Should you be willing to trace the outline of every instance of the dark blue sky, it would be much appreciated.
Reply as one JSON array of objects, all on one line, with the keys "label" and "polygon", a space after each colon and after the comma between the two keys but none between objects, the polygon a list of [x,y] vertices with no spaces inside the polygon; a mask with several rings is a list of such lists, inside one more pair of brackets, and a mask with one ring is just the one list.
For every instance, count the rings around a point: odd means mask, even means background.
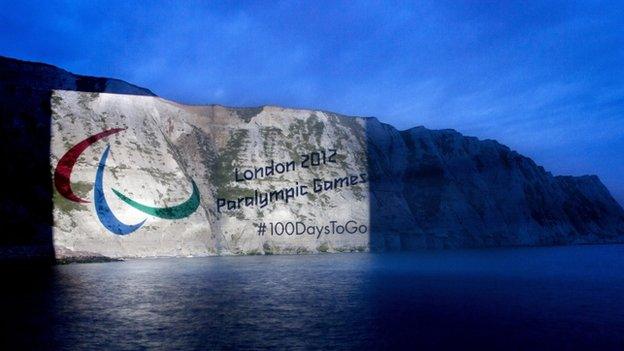
[{"label": "dark blue sky", "polygon": [[573,4],[567,1],[528,4],[506,1],[479,2],[437,1],[407,5],[397,2],[275,2],[218,3],[149,1],[141,5],[125,1],[56,2],[0,1],[0,55],[47,62],[81,74],[115,77],[149,88],[166,98],[189,103],[216,103],[235,106],[274,105],[323,109],[350,115],[374,116],[401,129],[422,125],[432,128],[453,128],[465,134],[497,140],[530,157],[556,174],[598,174],[621,203],[624,199],[624,3],[592,2]]}]

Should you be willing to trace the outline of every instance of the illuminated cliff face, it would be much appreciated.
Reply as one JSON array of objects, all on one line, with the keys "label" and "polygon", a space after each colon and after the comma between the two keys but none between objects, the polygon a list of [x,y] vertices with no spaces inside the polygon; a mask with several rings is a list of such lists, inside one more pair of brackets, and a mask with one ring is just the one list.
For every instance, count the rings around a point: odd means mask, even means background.
[{"label": "illuminated cliff face", "polygon": [[[621,209],[596,177],[554,177],[528,159],[493,141],[481,141],[450,130],[434,131],[419,127],[401,132],[372,118],[347,117],[325,112],[272,107],[238,109],[215,106],[184,106],[155,97],[61,91],[52,94],[52,166],[63,165],[64,155],[86,139],[89,145],[77,156],[66,185],[73,195],[57,185],[54,198],[54,244],[60,252],[77,252],[122,257],[333,252],[430,248],[535,245],[621,241],[624,219]],[[71,201],[73,197],[91,202]]]},{"label": "illuminated cliff face", "polygon": [[[153,256],[229,254],[296,253],[335,251],[367,251],[370,239],[369,186],[366,143],[365,121],[316,111],[291,110],[267,107],[246,115],[244,110],[232,110],[220,107],[190,108],[153,97],[56,91],[53,96],[52,166],[58,165],[65,154],[81,141],[97,139],[77,157],[68,179],[73,194],[89,203],[75,201],[56,187],[54,244],[66,250],[102,254],[108,256]],[[194,194],[195,183],[200,203],[176,218],[164,215],[190,202]]]}]

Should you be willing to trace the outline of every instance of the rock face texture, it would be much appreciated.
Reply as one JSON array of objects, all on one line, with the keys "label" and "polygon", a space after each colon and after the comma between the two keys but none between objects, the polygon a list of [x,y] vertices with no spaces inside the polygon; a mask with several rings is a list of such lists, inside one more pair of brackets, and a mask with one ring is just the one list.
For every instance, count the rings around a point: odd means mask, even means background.
[{"label": "rock face texture", "polygon": [[[609,242],[620,242],[622,238],[624,218],[622,209],[596,176],[569,177],[553,176],[531,160],[494,141],[464,136],[452,130],[430,130],[420,127],[399,132],[386,125],[372,133],[370,159],[383,160],[371,170],[381,178],[392,173],[392,179],[402,179],[393,190],[396,195],[394,202],[406,210],[402,217],[412,219],[399,234],[387,233],[382,245],[403,249],[426,248],[549,245]],[[373,196],[378,188],[392,188],[388,181],[371,182]],[[390,215],[379,219],[379,231],[383,230],[385,222],[390,220]],[[381,207],[371,212],[385,211]],[[375,222],[376,215],[372,214],[370,219]]]},{"label": "rock face texture", "polygon": [[[402,132],[373,118],[349,117],[323,111],[287,109],[278,107],[240,108],[183,105],[154,96],[150,91],[116,80],[76,76],[52,66],[0,58],[0,84],[3,172],[9,175],[10,189],[0,196],[0,217],[10,232],[2,241],[3,256],[55,254],[59,257],[82,255],[117,257],[182,256],[327,252],[623,242],[624,238],[624,212],[596,176],[571,177],[553,176],[531,160],[494,141],[467,137],[452,130],[430,130],[420,126]],[[114,128],[120,129],[79,152],[68,178],[72,193],[87,202],[71,201],[62,190],[53,186],[53,173],[66,153],[86,138]],[[125,235],[115,234],[116,227],[138,225]],[[192,202],[197,192],[200,203]]]},{"label": "rock face texture", "polygon": [[[256,109],[230,109],[218,106],[190,107],[153,97],[67,91],[58,90],[52,96],[51,164],[56,165],[67,150],[89,136],[113,128],[127,128],[101,142],[95,143],[80,156],[71,175],[72,188],[80,198],[93,199],[96,174],[104,150],[110,145],[110,153],[104,174],[104,194],[113,213],[124,223],[138,223],[147,218],[143,226],[129,235],[114,235],[97,215],[96,203],[76,204],[54,192],[54,246],[64,250],[98,253],[109,257],[184,256],[223,254],[301,253],[324,251],[364,251],[369,249],[369,208],[365,120],[338,116],[318,111],[307,111],[268,107]],[[191,180],[196,183],[201,199],[199,208],[187,217],[175,220],[148,215],[130,206],[113,193],[114,188],[144,205],[167,207],[182,203],[192,195]],[[267,228],[265,234],[257,230],[263,223]]]}]

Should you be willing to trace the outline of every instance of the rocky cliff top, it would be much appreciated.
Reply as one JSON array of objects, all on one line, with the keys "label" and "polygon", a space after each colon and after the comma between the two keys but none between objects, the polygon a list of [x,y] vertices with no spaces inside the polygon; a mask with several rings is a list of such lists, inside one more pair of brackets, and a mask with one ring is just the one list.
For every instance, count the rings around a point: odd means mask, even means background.
[{"label": "rocky cliff top", "polygon": [[138,95],[157,96],[148,89],[137,86],[118,79],[87,76],[74,74],[55,66],[44,63],[25,61],[7,57],[0,56],[0,76],[2,79],[2,84],[7,87],[20,87],[45,91],[54,90],[68,90],[92,92],[103,92],[125,94]]}]

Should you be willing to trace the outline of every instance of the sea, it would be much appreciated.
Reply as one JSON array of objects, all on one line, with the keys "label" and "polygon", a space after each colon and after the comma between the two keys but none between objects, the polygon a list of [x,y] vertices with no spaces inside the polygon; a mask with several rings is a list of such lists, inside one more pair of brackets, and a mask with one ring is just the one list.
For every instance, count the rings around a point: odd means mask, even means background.
[{"label": "sea", "polygon": [[2,279],[1,293],[3,349],[118,350],[357,350],[440,349],[501,350],[624,349],[624,244],[583,246],[427,251],[385,254],[357,253],[281,256],[250,256],[130,260],[117,262],[59,265],[51,267],[10,267]]}]

